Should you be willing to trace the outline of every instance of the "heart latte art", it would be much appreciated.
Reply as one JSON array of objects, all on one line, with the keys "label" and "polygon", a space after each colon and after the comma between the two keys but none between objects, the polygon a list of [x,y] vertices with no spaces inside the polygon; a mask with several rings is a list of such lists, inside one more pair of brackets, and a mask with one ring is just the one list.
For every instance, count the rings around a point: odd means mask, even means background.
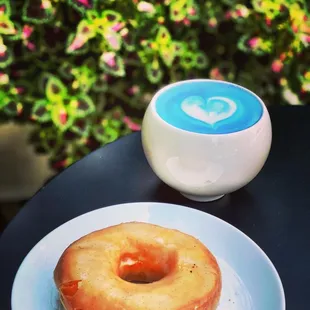
[{"label": "heart latte art", "polygon": [[196,119],[212,125],[220,121],[228,118],[234,114],[237,108],[236,104],[233,100],[223,97],[211,97],[206,100],[199,96],[189,96],[182,102],[181,107],[182,109],[187,115]]},{"label": "heart latte art", "polygon": [[202,134],[222,134],[231,133],[246,129],[253,125],[261,118],[263,111],[263,105],[255,94],[237,85],[220,81],[204,80],[189,80],[189,81],[173,84],[162,90],[154,99],[156,112],[160,118],[173,127],[192,132]]}]

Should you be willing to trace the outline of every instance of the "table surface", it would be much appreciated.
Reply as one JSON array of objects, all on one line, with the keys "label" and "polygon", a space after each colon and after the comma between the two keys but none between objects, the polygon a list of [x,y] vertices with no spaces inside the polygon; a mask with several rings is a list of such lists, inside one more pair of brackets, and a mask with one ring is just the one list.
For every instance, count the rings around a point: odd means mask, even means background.
[{"label": "table surface", "polygon": [[10,296],[14,277],[24,257],[38,241],[55,228],[69,220],[86,212],[106,206],[120,203],[149,201],[174,203],[184,205],[210,213],[232,224],[244,232],[264,250],[276,266],[283,283],[287,302],[287,309],[309,309],[310,267],[310,181],[310,107],[273,107],[269,109],[273,126],[273,143],[269,157],[264,167],[257,177],[245,187],[217,201],[209,203],[191,202],[160,181],[151,170],[144,156],[141,144],[140,133],[131,134],[92,153],[57,176],[38,192],[24,207],[8,226],[0,238],[0,272],[1,276],[0,293],[0,309],[10,309]]}]

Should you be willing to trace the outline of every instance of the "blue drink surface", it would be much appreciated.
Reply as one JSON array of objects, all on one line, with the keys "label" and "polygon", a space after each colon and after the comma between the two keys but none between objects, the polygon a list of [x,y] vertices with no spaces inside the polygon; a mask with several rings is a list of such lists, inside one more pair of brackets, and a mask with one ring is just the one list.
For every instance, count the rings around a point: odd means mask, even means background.
[{"label": "blue drink surface", "polygon": [[177,83],[161,92],[157,98],[155,104],[156,111],[163,120],[173,126],[187,131],[204,134],[225,134],[240,131],[249,128],[259,121],[263,113],[263,107],[259,99],[252,93],[234,84],[226,83],[220,81],[194,80],[183,83]]}]

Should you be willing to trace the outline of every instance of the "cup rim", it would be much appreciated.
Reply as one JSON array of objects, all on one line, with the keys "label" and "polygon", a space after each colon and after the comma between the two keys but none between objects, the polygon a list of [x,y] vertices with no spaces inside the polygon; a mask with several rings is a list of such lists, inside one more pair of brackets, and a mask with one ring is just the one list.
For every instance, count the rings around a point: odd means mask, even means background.
[{"label": "cup rim", "polygon": [[[250,130],[255,126],[259,124],[268,113],[266,106],[261,98],[256,94],[252,91],[247,88],[235,83],[230,82],[221,80],[209,79],[205,79],[201,78],[199,79],[188,79],[168,84],[164,86],[157,91],[152,98],[150,102],[149,107],[159,122],[175,131],[181,131],[185,134],[197,136],[210,136],[215,137],[220,136],[235,135],[246,132],[246,131]],[[183,84],[194,83],[198,83],[196,82],[200,82],[215,83],[229,85],[233,86],[254,96],[262,106],[262,114],[260,118],[256,122],[250,126],[244,129],[227,133],[205,133],[195,132],[183,129],[175,126],[169,123],[162,118],[158,113],[155,106],[158,98],[161,94],[171,88],[176,87]]]}]

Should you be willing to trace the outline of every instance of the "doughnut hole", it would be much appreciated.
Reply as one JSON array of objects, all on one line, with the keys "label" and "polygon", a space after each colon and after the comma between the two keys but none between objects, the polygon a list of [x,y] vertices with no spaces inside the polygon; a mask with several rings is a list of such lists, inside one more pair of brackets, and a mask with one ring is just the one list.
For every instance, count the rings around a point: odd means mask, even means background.
[{"label": "doughnut hole", "polygon": [[175,269],[177,260],[177,255],[175,250],[169,250],[162,248],[152,246],[148,245],[141,245],[136,247],[136,251],[130,251],[122,253],[119,260],[118,271],[118,276],[122,279],[128,282],[140,284],[144,284],[151,283],[158,281],[164,278]]}]

